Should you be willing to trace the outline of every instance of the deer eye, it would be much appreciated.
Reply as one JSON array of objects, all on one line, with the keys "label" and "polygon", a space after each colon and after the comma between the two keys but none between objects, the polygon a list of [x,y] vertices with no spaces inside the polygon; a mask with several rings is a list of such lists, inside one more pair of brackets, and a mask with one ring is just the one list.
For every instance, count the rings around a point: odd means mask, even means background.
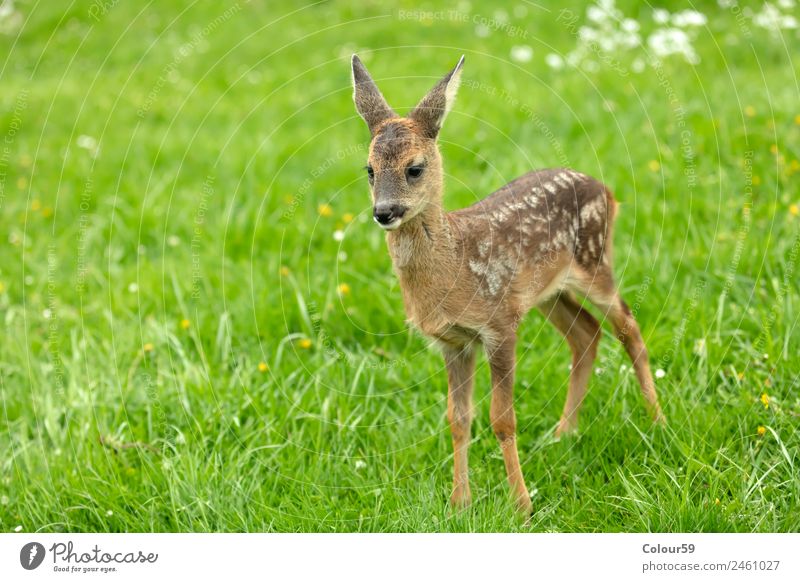
[{"label": "deer eye", "polygon": [[406,174],[408,178],[417,178],[421,176],[424,170],[424,166],[420,165],[411,165],[406,170]]},{"label": "deer eye", "polygon": [[368,165],[366,168],[368,174],[368,178],[371,183],[374,179],[374,170],[372,166]]}]

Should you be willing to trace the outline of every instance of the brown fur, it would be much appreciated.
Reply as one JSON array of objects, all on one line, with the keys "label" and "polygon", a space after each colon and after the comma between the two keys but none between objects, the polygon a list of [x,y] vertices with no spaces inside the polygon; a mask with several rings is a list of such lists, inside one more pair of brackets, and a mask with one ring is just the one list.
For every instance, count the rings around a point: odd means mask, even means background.
[{"label": "brown fur", "polygon": [[[636,321],[617,291],[611,265],[611,240],[616,203],[609,189],[593,178],[568,169],[550,169],[525,174],[469,208],[447,213],[442,208],[443,173],[436,138],[458,83],[462,61],[434,87],[407,119],[395,116],[383,99],[359,59],[353,59],[356,106],[373,134],[368,161],[374,173],[371,190],[375,206],[386,201],[406,209],[395,230],[388,230],[386,239],[410,322],[442,345],[449,382],[448,413],[455,453],[453,505],[465,505],[471,501],[466,460],[470,433],[475,347],[480,343],[486,348],[492,379],[491,423],[502,450],[509,482],[518,507],[529,512],[530,500],[521,471],[516,444],[516,421],[513,404],[516,333],[521,318],[532,308],[537,307],[565,337],[574,355],[566,404],[556,433],[575,431],[600,337],[600,323],[573,298],[575,293],[585,296],[608,317],[631,359],[644,396],[655,421],[663,421],[649,367],[646,349]],[[411,179],[408,167],[423,164],[422,176]]]}]

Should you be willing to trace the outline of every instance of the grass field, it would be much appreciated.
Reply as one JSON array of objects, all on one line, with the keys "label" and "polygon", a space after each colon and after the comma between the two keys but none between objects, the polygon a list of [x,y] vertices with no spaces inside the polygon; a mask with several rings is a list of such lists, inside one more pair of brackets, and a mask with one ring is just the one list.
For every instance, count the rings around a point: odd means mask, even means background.
[{"label": "grass field", "polygon": [[[135,3],[97,0],[61,3],[18,1],[0,17],[0,311],[4,328],[0,349],[0,531],[797,531],[800,527],[800,333],[799,234],[800,108],[798,30],[764,21],[761,2],[666,5],[672,16],[689,7],[707,16],[707,23],[663,23],[663,14],[631,0],[616,5],[636,26],[572,1],[563,12],[522,2],[449,6],[342,2]],[[446,165],[446,208],[466,206],[531,168],[567,165],[605,180],[621,202],[615,240],[616,277],[645,334],[669,426],[651,428],[623,351],[607,330],[577,436],[557,441],[552,437],[566,393],[570,353],[560,336],[535,312],[522,325],[516,386],[520,456],[535,508],[528,527],[514,517],[500,452],[488,423],[488,368],[479,358],[471,464],[474,506],[461,514],[448,512],[452,454],[446,417],[446,377],[438,350],[409,328],[381,230],[372,223],[365,172],[368,134],[351,101],[349,57],[357,51],[397,111],[405,112],[465,53],[462,90],[440,138]]]}]

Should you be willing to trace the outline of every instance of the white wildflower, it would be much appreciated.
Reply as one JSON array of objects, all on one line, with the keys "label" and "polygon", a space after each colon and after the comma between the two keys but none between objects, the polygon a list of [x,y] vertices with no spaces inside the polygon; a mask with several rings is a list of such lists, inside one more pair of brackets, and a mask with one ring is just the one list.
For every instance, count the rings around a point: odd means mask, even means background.
[{"label": "white wildflower", "polygon": [[553,53],[549,53],[545,58],[545,62],[551,69],[558,70],[564,68],[564,59],[560,55]]},{"label": "white wildflower", "polygon": [[359,459],[355,461],[354,466],[356,470],[361,470],[367,467],[367,463],[364,461]]},{"label": "white wildflower", "polygon": [[653,19],[656,23],[661,24],[665,24],[669,21],[670,17],[670,13],[664,9],[658,8],[653,10]]},{"label": "white wildflower", "polygon": [[345,239],[345,235],[344,231],[340,230],[335,230],[333,233],[333,239],[336,241],[340,242]]},{"label": "white wildflower", "polygon": [[97,140],[91,136],[85,135],[80,135],[76,141],[77,146],[81,148],[86,150],[93,151],[97,149]]},{"label": "white wildflower", "polygon": [[707,355],[706,341],[705,338],[699,338],[694,342],[693,352],[701,358],[705,358]]},{"label": "white wildflower", "polygon": [[707,19],[705,15],[699,12],[692,10],[686,10],[673,14],[671,18],[673,25],[680,27],[697,26],[703,26],[707,24]]},{"label": "white wildflower", "polygon": [[655,378],[660,379],[665,377],[666,376],[666,372],[662,369],[657,369],[655,373]]},{"label": "white wildflower", "polygon": [[528,45],[516,45],[511,48],[510,56],[511,60],[520,63],[525,63],[531,61],[533,54],[533,49]]},{"label": "white wildflower", "polygon": [[604,10],[598,6],[588,6],[586,14],[588,20],[598,23],[604,23],[608,18],[608,13]]},{"label": "white wildflower", "polygon": [[630,32],[638,32],[640,25],[635,19],[627,18],[622,21],[621,27],[623,31]]},{"label": "white wildflower", "polygon": [[672,55],[682,55],[686,61],[692,64],[698,64],[699,58],[694,50],[689,37],[685,31],[675,28],[666,28],[657,30],[648,37],[648,45],[656,57],[664,57]]}]

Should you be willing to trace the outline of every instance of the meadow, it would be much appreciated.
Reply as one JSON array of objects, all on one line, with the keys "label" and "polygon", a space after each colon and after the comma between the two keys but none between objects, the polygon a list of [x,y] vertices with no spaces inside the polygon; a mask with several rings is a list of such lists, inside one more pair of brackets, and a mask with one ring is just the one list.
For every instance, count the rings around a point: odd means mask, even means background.
[{"label": "meadow", "polygon": [[[0,11],[0,257],[0,532],[243,531],[319,532],[615,531],[800,531],[800,327],[800,195],[796,186],[800,168],[800,48],[794,2],[639,3],[631,1],[537,5],[525,1],[443,4],[251,1],[137,3],[102,0],[55,3],[5,0]],[[577,436],[557,440],[552,436],[566,395],[570,353],[560,335],[536,312],[521,325],[516,386],[520,457],[535,509],[527,525],[516,517],[509,499],[500,451],[489,425],[489,374],[484,356],[479,357],[470,461],[474,505],[461,513],[448,510],[452,462],[443,361],[436,347],[406,325],[401,296],[381,230],[372,222],[365,166],[369,133],[352,106],[350,54],[358,53],[397,112],[406,113],[464,53],[463,85],[439,139],[446,167],[445,208],[463,208],[531,169],[568,165],[609,183],[620,203],[615,239],[615,270],[624,296],[642,325],[668,426],[651,427],[628,362],[607,326]]]}]

